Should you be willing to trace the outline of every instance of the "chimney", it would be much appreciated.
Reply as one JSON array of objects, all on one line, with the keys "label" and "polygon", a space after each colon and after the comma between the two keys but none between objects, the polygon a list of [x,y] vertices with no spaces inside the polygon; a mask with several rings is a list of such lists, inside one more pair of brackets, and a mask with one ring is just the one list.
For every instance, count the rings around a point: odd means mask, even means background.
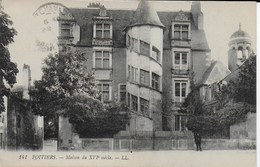
[{"label": "chimney", "polygon": [[23,98],[25,99],[29,99],[29,91],[31,84],[31,73],[30,66],[25,64],[24,63],[23,70]]},{"label": "chimney", "polygon": [[191,7],[191,11],[193,20],[195,25],[197,29],[202,30],[203,30],[204,26],[204,19],[203,14],[201,10],[201,3],[197,1],[193,1]]}]

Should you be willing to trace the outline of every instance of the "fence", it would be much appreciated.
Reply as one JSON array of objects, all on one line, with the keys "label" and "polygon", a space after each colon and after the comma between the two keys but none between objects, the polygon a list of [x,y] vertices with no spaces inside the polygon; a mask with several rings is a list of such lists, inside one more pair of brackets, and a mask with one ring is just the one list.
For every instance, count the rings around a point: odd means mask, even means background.
[{"label": "fence", "polygon": [[[192,132],[188,131],[158,131],[154,132],[148,131],[132,132],[126,131],[122,131],[113,137],[115,138],[75,138],[73,139],[73,149],[77,150],[86,151],[133,151],[156,150],[195,150],[195,145]],[[239,149],[256,149],[256,140],[240,139],[202,139],[202,150],[216,150]]]}]

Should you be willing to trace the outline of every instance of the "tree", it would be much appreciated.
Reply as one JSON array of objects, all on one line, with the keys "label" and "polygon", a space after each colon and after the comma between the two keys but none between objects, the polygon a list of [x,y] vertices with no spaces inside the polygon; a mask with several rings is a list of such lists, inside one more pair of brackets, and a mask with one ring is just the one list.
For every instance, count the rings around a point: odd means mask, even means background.
[{"label": "tree", "polygon": [[[256,56],[250,56],[243,65],[239,67],[238,71],[237,76],[226,85],[219,85],[219,91],[214,92],[216,99],[217,103],[210,107],[206,107],[200,99],[199,87],[194,86],[191,92],[186,99],[184,105],[187,109],[189,116],[188,122],[187,124],[189,129],[193,131],[200,131],[204,134],[215,134],[220,132],[228,127],[232,125],[240,122],[245,121],[248,112],[256,112]],[[213,112],[212,107],[215,107],[217,111]]]},{"label": "tree", "polygon": [[4,111],[5,111],[4,102],[3,96],[8,96],[10,92],[10,89],[6,87],[5,82],[6,81],[8,85],[12,87],[16,82],[16,76],[18,72],[17,65],[10,60],[10,54],[8,50],[7,46],[13,42],[14,42],[14,36],[18,34],[17,33],[15,29],[11,27],[13,23],[12,22],[9,18],[10,18],[2,9],[0,5],[0,113]]},{"label": "tree", "polygon": [[[58,115],[62,115],[68,118],[74,129],[80,136],[86,136],[85,133],[94,136],[97,134],[101,134],[106,132],[113,133],[122,129],[122,124],[125,124],[124,120],[119,113],[119,105],[114,105],[114,108],[109,105],[106,105],[99,100],[100,94],[93,73],[86,66],[87,59],[84,53],[78,50],[74,49],[69,51],[60,53],[53,56],[51,55],[44,61],[43,74],[41,81],[35,81],[35,89],[30,92],[32,99],[32,106],[34,113],[42,115],[47,119],[49,127],[56,131],[57,131],[57,119],[52,119]],[[49,133],[44,135],[49,135],[49,137],[56,137],[57,133],[56,132],[51,134]],[[113,128],[110,130],[107,128]]]},{"label": "tree", "polygon": [[225,99],[231,99],[235,101],[233,102],[241,102],[246,103],[252,105],[256,105],[256,57],[253,53],[237,70],[238,70],[238,76],[232,80],[226,85],[221,86],[221,90],[218,95],[218,99],[219,101],[224,98]]}]

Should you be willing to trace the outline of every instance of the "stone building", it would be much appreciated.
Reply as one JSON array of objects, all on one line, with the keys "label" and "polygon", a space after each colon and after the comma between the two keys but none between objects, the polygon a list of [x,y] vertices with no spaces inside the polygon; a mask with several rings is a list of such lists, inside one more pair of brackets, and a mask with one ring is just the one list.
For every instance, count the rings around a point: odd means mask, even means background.
[{"label": "stone building", "polygon": [[[141,0],[136,10],[110,10],[99,4],[92,4],[84,9],[78,9],[72,8],[68,10],[71,14],[65,14],[61,13],[59,17],[59,40],[58,44],[61,52],[71,47],[79,49],[85,52],[88,59],[87,63],[87,67],[93,70],[98,81],[99,87],[102,93],[101,101],[108,103],[113,101],[126,102],[131,111],[132,116],[129,125],[126,129],[125,134],[150,134],[155,131],[154,135],[160,132],[164,133],[168,132],[174,135],[179,135],[188,137],[190,134],[186,128],[187,114],[183,112],[182,104],[190,91],[190,83],[199,84],[205,81],[205,76],[209,69],[214,70],[219,68],[219,63],[212,64],[211,53],[204,30],[203,21],[203,14],[201,8],[200,2],[192,2],[190,11],[156,11],[151,2]],[[61,118],[59,123],[60,129],[59,136],[63,143],[71,144],[73,136],[68,120]]]},{"label": "stone building", "polygon": [[9,150],[38,149],[42,149],[43,141],[43,117],[38,116],[33,114],[28,104],[29,99],[30,101],[29,91],[31,88],[31,73],[29,65],[24,65],[23,70],[23,86],[16,86],[11,89],[11,95],[7,99],[7,124],[6,129],[7,133],[6,142],[6,148]]},{"label": "stone building", "polygon": [[251,42],[252,44],[250,35],[246,32],[242,30],[241,25],[240,23],[239,26],[239,30],[238,30],[231,35],[229,43],[228,60],[228,67],[231,72],[232,72],[238,68],[249,56],[252,53]]},{"label": "stone building", "polygon": [[[251,56],[255,56],[252,50],[251,42],[251,38],[247,32],[241,30],[241,23],[239,26],[239,30],[233,33],[230,38],[229,42],[228,59],[228,69],[219,62],[214,62],[204,75],[203,80],[200,85],[200,96],[205,106],[214,110],[216,102],[215,93],[224,85],[228,84],[228,82],[235,81],[239,78],[239,73],[244,65],[244,62]],[[230,126],[225,129],[221,130],[221,133],[215,135],[220,138],[226,138],[230,140],[222,140],[223,145],[219,144],[219,148],[236,148],[249,149],[247,148],[255,149],[256,145],[256,113],[249,112],[246,116],[245,122],[240,122]],[[208,147],[214,147],[209,145]]]}]

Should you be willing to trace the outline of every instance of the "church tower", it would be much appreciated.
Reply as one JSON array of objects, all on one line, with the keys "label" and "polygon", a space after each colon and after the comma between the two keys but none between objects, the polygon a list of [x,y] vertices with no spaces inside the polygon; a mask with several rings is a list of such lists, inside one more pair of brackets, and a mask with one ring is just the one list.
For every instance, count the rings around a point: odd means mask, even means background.
[{"label": "church tower", "polygon": [[242,30],[241,28],[241,24],[239,24],[239,30],[235,32],[231,35],[229,43],[228,60],[228,67],[231,72],[235,70],[238,67],[248,58],[252,51],[251,48],[251,38],[248,33]]},{"label": "church tower", "polygon": [[144,0],[141,0],[136,10],[133,15],[130,25],[127,26],[125,30],[126,34],[126,42],[127,46],[126,51],[127,67],[127,96],[128,106],[131,111],[132,115],[130,122],[130,131],[144,131],[161,130],[162,120],[162,100],[162,75],[163,41],[163,30],[164,26],[161,22],[156,11],[150,3]]}]

